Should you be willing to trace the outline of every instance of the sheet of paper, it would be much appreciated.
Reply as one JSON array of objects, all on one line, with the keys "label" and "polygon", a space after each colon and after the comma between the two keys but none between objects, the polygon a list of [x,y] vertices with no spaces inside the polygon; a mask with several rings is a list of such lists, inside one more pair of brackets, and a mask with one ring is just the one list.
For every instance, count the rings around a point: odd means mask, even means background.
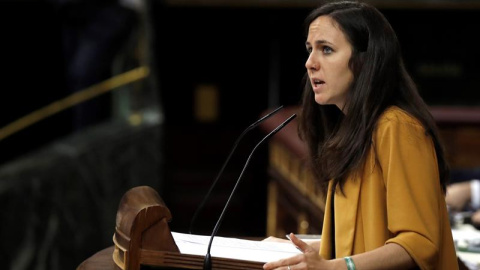
[{"label": "sheet of paper", "polygon": [[[218,257],[250,261],[261,262],[266,262],[273,261],[293,256],[302,253],[293,244],[289,243],[274,242],[245,240],[241,239],[216,236],[213,241],[210,253],[212,257]],[[171,232],[181,253],[188,254],[206,256],[208,244],[211,236],[187,234],[175,232]]]}]

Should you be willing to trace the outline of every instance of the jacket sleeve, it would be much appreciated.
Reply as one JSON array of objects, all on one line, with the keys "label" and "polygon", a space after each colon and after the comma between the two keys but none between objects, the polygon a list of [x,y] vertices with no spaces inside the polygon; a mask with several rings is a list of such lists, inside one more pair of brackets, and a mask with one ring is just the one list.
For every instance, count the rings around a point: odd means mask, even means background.
[{"label": "jacket sleeve", "polygon": [[439,222],[440,201],[443,197],[439,179],[438,166],[434,147],[430,136],[426,135],[424,128],[417,122],[409,117],[407,122],[397,117],[380,122],[375,133],[374,142],[378,161],[381,167],[385,183],[386,191],[387,215],[388,229],[394,236],[385,243],[396,243],[402,246],[410,255],[421,269],[434,269],[441,243],[441,222]]}]

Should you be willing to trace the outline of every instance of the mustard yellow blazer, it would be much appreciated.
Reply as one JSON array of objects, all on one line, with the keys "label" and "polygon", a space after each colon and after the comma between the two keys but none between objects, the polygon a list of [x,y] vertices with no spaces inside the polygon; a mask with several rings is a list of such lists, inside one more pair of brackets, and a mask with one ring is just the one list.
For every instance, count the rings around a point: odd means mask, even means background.
[{"label": "mustard yellow blazer", "polygon": [[[391,107],[382,114],[373,135],[373,145],[367,156],[363,173],[360,178],[348,178],[344,186],[344,197],[337,188],[334,199],[335,249],[337,258],[366,252],[390,243],[397,243],[407,251],[421,269],[450,270],[459,269],[444,196],[439,183],[439,174],[434,146],[432,141],[419,121],[397,107]],[[331,255],[331,183],[330,183],[325,210],[320,255],[328,260]]]}]

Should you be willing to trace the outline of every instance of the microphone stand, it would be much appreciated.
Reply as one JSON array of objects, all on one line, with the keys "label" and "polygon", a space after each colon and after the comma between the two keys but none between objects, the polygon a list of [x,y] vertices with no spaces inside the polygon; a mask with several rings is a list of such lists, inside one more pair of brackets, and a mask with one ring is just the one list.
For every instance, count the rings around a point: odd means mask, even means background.
[{"label": "microphone stand", "polygon": [[294,114],[286,120],[263,138],[253,149],[248,158],[232,191],[217,222],[212,232],[205,257],[204,261],[203,270],[212,270],[212,265],[211,256],[210,252],[214,237],[216,234],[223,220],[226,211],[235,192],[239,184],[245,170],[249,163],[251,158],[255,151],[264,141],[272,136],[289,123],[293,119],[297,116]]},{"label": "microphone stand", "polygon": [[208,191],[206,195],[198,207],[191,220],[189,229],[189,233],[192,234],[193,226],[201,210],[203,210],[205,204],[212,192],[224,170],[226,166],[230,160],[240,141],[244,135],[254,128],[260,123],[266,119],[277,113],[277,112],[283,108],[283,105],[276,109],[261,118],[246,128],[237,139],[234,144],[228,156],[220,170],[211,186]]}]

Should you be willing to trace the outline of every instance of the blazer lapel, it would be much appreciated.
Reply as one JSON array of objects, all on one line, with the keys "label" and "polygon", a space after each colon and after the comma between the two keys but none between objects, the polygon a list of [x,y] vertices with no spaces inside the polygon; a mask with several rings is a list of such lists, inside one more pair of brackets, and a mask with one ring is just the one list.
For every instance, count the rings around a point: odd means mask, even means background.
[{"label": "blazer lapel", "polygon": [[339,258],[352,255],[353,249],[353,244],[355,233],[359,203],[359,196],[361,189],[361,180],[357,178],[355,179],[348,178],[343,189],[345,195],[342,195],[339,188],[337,188],[334,201],[335,207],[335,224],[336,256]]},{"label": "blazer lapel", "polygon": [[332,248],[331,229],[331,222],[332,214],[329,210],[331,209],[331,198],[332,194],[331,189],[331,181],[328,186],[328,192],[327,192],[325,208],[324,219],[322,233],[320,251],[320,255],[325,259],[334,259],[332,258],[331,258],[332,250],[331,246]]}]

